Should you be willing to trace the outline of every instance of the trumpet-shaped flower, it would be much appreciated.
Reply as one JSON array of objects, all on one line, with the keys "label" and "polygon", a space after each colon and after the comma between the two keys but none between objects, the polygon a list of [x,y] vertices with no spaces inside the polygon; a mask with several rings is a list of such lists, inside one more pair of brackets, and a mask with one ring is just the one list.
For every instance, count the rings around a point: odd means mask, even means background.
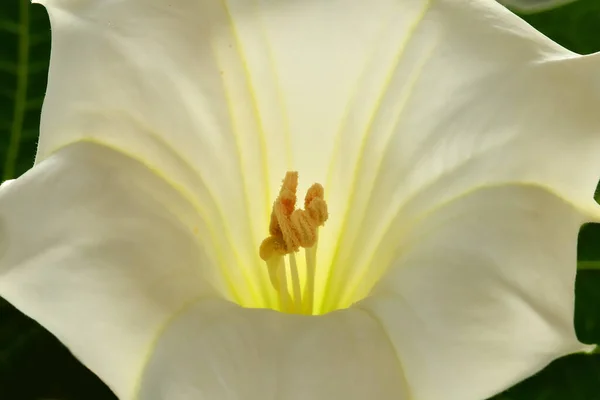
[{"label": "trumpet-shaped flower", "polygon": [[600,220],[593,194],[600,173],[600,122],[597,56],[581,57],[552,42],[493,0],[45,0],[52,24],[52,56],[36,164],[28,173],[0,189],[0,294],[55,334],[122,399],[329,399],[482,400],[537,372],[557,357],[594,348],[577,341],[573,326],[577,231],[583,223]]}]

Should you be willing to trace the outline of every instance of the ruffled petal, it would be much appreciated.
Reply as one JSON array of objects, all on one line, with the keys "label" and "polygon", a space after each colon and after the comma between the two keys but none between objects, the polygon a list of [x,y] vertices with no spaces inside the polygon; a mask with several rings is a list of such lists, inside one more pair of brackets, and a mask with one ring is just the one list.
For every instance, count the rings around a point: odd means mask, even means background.
[{"label": "ruffled petal", "polygon": [[224,298],[227,289],[214,258],[214,250],[202,245],[201,238],[207,234],[205,225],[188,202],[167,184],[139,163],[102,146],[80,143],[65,148],[36,166],[23,176],[0,189],[0,295],[49,330],[123,399],[130,398],[159,330],[174,313],[198,298]]},{"label": "ruffled petal", "polygon": [[566,354],[591,350],[595,347],[583,345],[577,340],[574,329],[574,285],[576,270],[576,248],[578,229],[589,217],[542,187],[528,185],[506,185],[480,189],[451,201],[426,215],[417,224],[407,227],[395,251],[394,267],[379,281],[369,298],[356,306],[368,311],[382,323],[395,347],[405,371],[413,399],[478,400],[490,397],[540,370],[553,360]]},{"label": "ruffled petal", "polygon": [[[304,1],[188,0],[173,2],[158,0],[98,1],[44,0],[51,18],[53,37],[49,82],[43,113],[38,160],[44,159],[56,149],[74,141],[91,140],[113,146],[159,171],[200,208],[212,231],[224,265],[237,267],[246,275],[251,296],[239,300],[243,305],[271,305],[275,297],[257,253],[258,246],[266,234],[272,201],[286,170],[299,169],[303,187],[326,180],[336,148],[340,146],[340,134],[353,119],[354,100],[366,90],[379,91],[393,65],[393,55],[408,43],[430,6],[427,0],[381,0],[366,2],[359,0]],[[334,209],[342,210],[348,193],[335,189],[327,192]],[[372,98],[370,91],[364,104],[364,112],[371,112]],[[324,242],[323,249],[331,254],[331,246]],[[329,235],[335,238],[337,231],[331,230]],[[407,63],[419,60],[409,57]]]},{"label": "ruffled petal", "polygon": [[[316,283],[317,308],[323,312],[346,306],[364,295],[388,265],[371,265],[389,224],[413,197],[425,198],[422,209],[489,182],[537,182],[578,203],[590,202],[600,166],[595,156],[600,140],[596,133],[600,118],[593,105],[599,100],[595,88],[586,83],[590,76],[572,67],[580,61],[577,56],[551,41],[495,1],[417,0],[246,1],[240,0],[166,2],[159,0],[136,0],[109,2],[56,0],[47,2],[53,26],[53,48],[48,93],[44,108],[39,160],[66,143],[83,139],[94,140],[116,147],[156,169],[196,204],[211,229],[222,266],[241,270],[249,290],[239,303],[249,306],[273,306],[275,297],[256,249],[267,232],[270,207],[286,169],[299,169],[301,188],[316,182],[324,183],[331,216],[319,242],[319,264]],[[361,295],[350,299],[347,288]]]},{"label": "ruffled petal", "polygon": [[[352,126],[343,132],[334,178],[326,187],[331,192],[346,194],[346,203],[336,211],[333,207],[326,229],[339,234],[332,243],[320,243],[320,249],[332,248],[331,268],[319,278],[325,297],[320,310],[325,311],[346,306],[364,297],[389,266],[378,255],[394,251],[398,239],[391,244],[401,228],[429,210],[482,186],[515,183],[541,185],[581,209],[593,210],[596,206],[593,196],[600,174],[600,115],[595,108],[600,100],[596,74],[600,56],[578,56],[552,42],[494,1],[442,1],[432,1],[410,41],[398,54],[397,64],[385,63],[391,74],[386,82],[364,82],[354,104]],[[387,37],[380,45],[390,53],[398,41]]]},{"label": "ruffled petal", "polygon": [[39,164],[22,177],[2,186],[0,193],[0,295],[47,328],[123,399],[152,399],[187,400],[191,398],[298,399],[329,399],[340,396],[348,400],[369,398],[406,400],[403,373],[392,346],[380,324],[362,310],[346,310],[317,318],[242,308],[226,299],[227,282],[222,281],[214,250],[208,244],[206,226],[191,204],[159,177],[140,163],[104,146],[88,143],[78,143],[66,147]]}]

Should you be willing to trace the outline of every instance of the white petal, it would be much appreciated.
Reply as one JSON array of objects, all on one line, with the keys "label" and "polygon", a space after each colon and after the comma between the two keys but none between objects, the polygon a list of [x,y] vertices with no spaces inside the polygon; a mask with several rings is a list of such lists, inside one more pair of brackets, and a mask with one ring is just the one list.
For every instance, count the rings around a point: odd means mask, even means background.
[{"label": "white petal", "polygon": [[[318,245],[336,249],[322,307],[323,311],[350,304],[364,296],[389,265],[381,261],[379,254],[394,251],[398,240],[390,244],[412,220],[445,202],[482,186],[506,183],[533,183],[545,187],[579,207],[591,211],[596,207],[593,194],[600,175],[600,115],[596,110],[599,99],[597,76],[600,56],[580,57],[557,46],[494,1],[434,1],[405,50],[387,85],[370,93],[372,82],[365,82],[356,102],[352,129],[345,130],[339,158],[346,160],[337,164],[337,174],[327,187],[330,192],[347,193],[347,203],[339,210],[334,210],[326,229],[341,232],[337,242]],[[347,168],[355,170],[348,180]],[[364,104],[377,104],[379,108],[369,108]],[[373,103],[382,94],[381,102]]]},{"label": "white petal", "polygon": [[53,28],[53,54],[38,157],[42,158],[64,143],[87,137],[116,146],[158,170],[197,204],[212,233],[221,262],[248,282],[248,294],[237,301],[250,306],[273,304],[274,296],[256,249],[265,234],[271,200],[285,169],[299,169],[303,186],[316,181],[324,183],[331,216],[320,237],[316,305],[322,312],[345,306],[365,295],[388,266],[374,259],[397,216],[415,217],[404,208],[413,203],[415,215],[481,185],[505,182],[537,182],[584,208],[590,207],[600,165],[596,149],[600,148],[600,114],[596,113],[597,89],[589,83],[594,67],[582,72],[582,59],[549,40],[493,0],[412,0],[248,1],[137,0],[104,2],[89,0],[74,2],[64,0],[49,2]]},{"label": "white petal", "polygon": [[[53,52],[39,148],[39,160],[67,142],[90,138],[119,148],[160,171],[197,203],[208,221],[226,265],[235,265],[247,274],[252,296],[239,300],[244,304],[257,305],[257,298],[273,301],[265,270],[257,256],[258,245],[265,234],[272,197],[286,169],[298,169],[306,187],[315,181],[326,183],[332,218],[320,244],[322,265],[345,265],[354,255],[333,255],[336,248],[351,249],[360,220],[371,180],[375,183],[372,192],[383,194],[389,185],[373,178],[385,147],[408,163],[430,142],[428,132],[440,133],[439,127],[488,92],[472,90],[477,85],[533,60],[544,51],[563,51],[494,2],[406,0],[248,1],[244,0],[202,1],[182,0],[175,3],[158,0],[100,1],[58,1],[47,2],[53,26]],[[401,136],[401,153],[387,139]],[[334,242],[342,228],[346,233],[339,247]],[[341,226],[347,214],[355,217],[350,226]],[[399,171],[395,170],[393,182],[398,182]],[[333,286],[340,284],[336,271]],[[445,107],[454,100],[456,107]],[[363,193],[354,199],[355,190]],[[430,176],[418,176],[420,182]]]},{"label": "white petal", "polygon": [[204,225],[190,204],[165,182],[142,165],[115,151],[95,144],[79,143],[64,148],[0,191],[0,295],[45,326],[122,398],[185,400],[192,398],[221,399],[329,399],[341,396],[347,400],[371,398],[398,400],[406,399],[404,377],[391,343],[377,321],[361,310],[347,310],[317,318],[279,314],[273,311],[244,309],[221,298],[224,290],[209,247],[201,248],[198,238],[206,234]]},{"label": "white petal", "polygon": [[[365,68],[383,62],[372,74],[379,76],[387,72],[388,60],[371,51],[378,41],[393,32],[388,42],[402,46],[426,8],[426,0],[379,0],[367,3],[361,0],[299,1],[206,1],[184,0],[173,2],[158,0],[100,1],[76,1],[46,1],[52,23],[53,41],[48,90],[43,112],[38,161],[66,143],[86,138],[109,144],[155,168],[177,185],[204,210],[219,247],[232,250],[224,265],[235,265],[249,275],[252,298],[239,300],[244,304],[257,305],[256,298],[274,300],[265,269],[258,257],[258,245],[267,233],[268,216],[274,195],[286,170],[299,169],[304,187],[325,179],[340,126],[357,81]],[[344,193],[331,201],[343,201]]]},{"label": "white petal", "polygon": [[590,350],[594,347],[578,343],[573,327],[574,285],[576,270],[576,246],[578,230],[586,218],[571,206],[543,188],[523,185],[508,185],[482,189],[463,196],[433,211],[408,230],[396,252],[397,258],[392,269],[380,281],[369,298],[358,305],[378,318],[387,330],[401,360],[413,399],[480,400],[493,395],[540,370],[556,358],[574,352]]},{"label": "white petal", "polygon": [[[401,46],[408,40],[416,23],[422,19],[429,3],[425,0],[378,0],[367,3],[358,0],[300,1],[263,0],[250,3],[244,0],[202,1],[184,0],[174,3],[158,0],[100,1],[88,0],[80,1],[57,0],[46,2],[52,22],[53,49],[39,154],[43,158],[65,143],[85,137],[113,144],[137,155],[179,181],[186,176],[179,170],[189,167],[207,180],[206,184],[218,197],[222,188],[213,186],[232,184],[242,180],[241,167],[250,186],[257,177],[259,187],[252,186],[262,205],[268,205],[263,196],[267,188],[276,189],[287,168],[299,168],[308,181],[324,178],[335,136],[349,100],[363,70],[383,61],[384,66],[371,73],[383,79],[388,66],[387,54],[373,53],[372,47],[392,32],[386,43]],[[206,174],[219,170],[219,181]],[[157,152],[165,159],[156,158]]]},{"label": "white petal", "polygon": [[345,310],[319,317],[310,317],[277,313],[269,310],[244,309],[220,301],[198,303],[172,321],[161,338],[143,376],[139,400],[187,400],[191,399],[248,400],[276,399],[281,400],[329,400],[334,399],[357,400],[373,399],[382,400],[409,400],[406,394],[403,374],[393,349],[380,325],[361,310]]},{"label": "white petal", "polygon": [[190,205],[163,181],[137,162],[104,147],[81,143],[65,148],[0,190],[0,295],[51,331],[86,365],[97,374],[123,399],[130,398],[159,330],[171,315],[198,297],[215,296],[221,282],[210,249],[204,251],[197,239],[205,234],[205,227]]}]

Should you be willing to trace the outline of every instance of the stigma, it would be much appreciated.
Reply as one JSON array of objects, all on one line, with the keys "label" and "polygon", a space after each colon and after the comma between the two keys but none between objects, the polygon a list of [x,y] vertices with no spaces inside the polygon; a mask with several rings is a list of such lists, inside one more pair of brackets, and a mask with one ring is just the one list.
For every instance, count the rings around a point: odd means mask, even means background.
[{"label": "stigma", "polygon": [[[327,205],[324,199],[324,188],[319,184],[315,183],[308,190],[305,197],[303,209],[296,208],[297,198],[298,172],[287,172],[284,179],[278,196],[274,203],[270,218],[269,229],[269,236],[260,244],[259,255],[266,262],[271,283],[278,296],[279,310],[286,313],[313,314],[314,292],[316,265],[316,255],[319,227],[323,226],[328,217]],[[302,287],[296,259],[296,254],[303,248],[306,264],[306,278]]]}]

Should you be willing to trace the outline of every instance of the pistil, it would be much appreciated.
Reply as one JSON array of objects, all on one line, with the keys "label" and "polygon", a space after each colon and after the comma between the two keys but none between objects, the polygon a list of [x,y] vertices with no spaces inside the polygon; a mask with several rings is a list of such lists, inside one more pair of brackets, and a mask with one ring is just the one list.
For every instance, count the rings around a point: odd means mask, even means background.
[{"label": "pistil", "polygon": [[[314,299],[316,264],[316,253],[318,237],[318,228],[324,224],[328,217],[327,205],[324,199],[324,188],[319,184],[313,184],[306,193],[304,204],[304,209],[296,209],[298,177],[298,172],[287,172],[278,196],[273,205],[269,227],[269,237],[263,240],[259,250],[260,256],[267,264],[270,280],[273,287],[278,293],[279,307],[282,312],[312,314]],[[298,266],[295,253],[304,247],[306,263],[306,279],[303,293],[302,291]],[[285,260],[286,256],[289,260],[292,295],[288,290],[286,266]]]}]

